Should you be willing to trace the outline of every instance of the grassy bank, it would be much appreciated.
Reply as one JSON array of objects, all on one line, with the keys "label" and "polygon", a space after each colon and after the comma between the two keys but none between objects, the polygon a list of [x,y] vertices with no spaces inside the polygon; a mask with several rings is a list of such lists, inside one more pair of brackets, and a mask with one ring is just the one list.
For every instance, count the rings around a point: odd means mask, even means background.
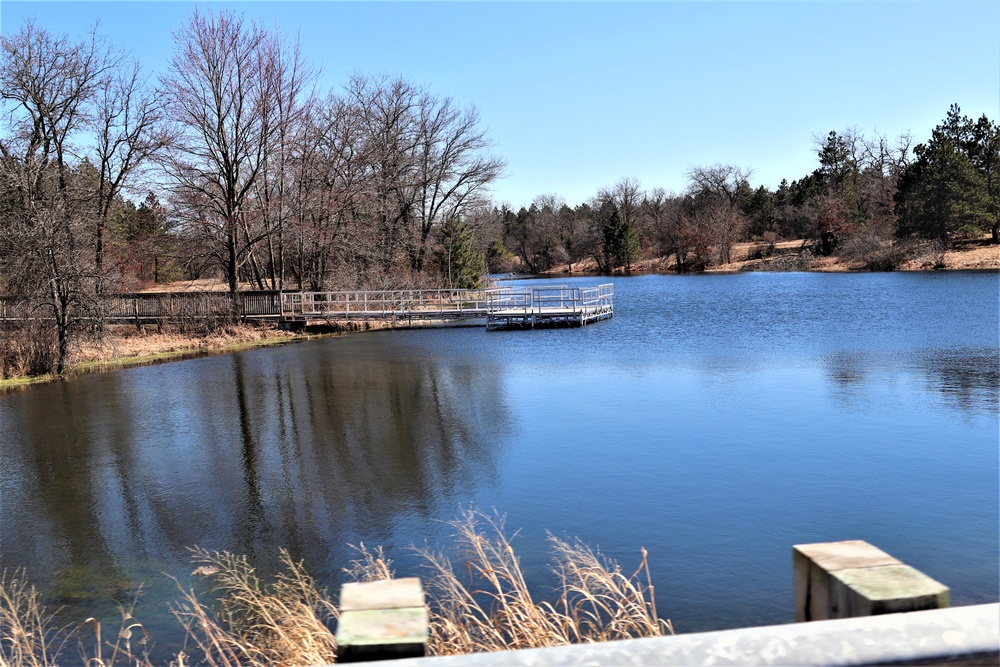
[{"label": "grassy bank", "polygon": [[[65,377],[97,372],[154,364],[216,354],[221,354],[355,332],[381,330],[393,328],[392,322],[380,320],[335,322],[309,333],[295,333],[279,329],[275,324],[225,325],[200,332],[183,332],[167,326],[162,332],[151,326],[138,329],[133,325],[109,325],[100,337],[93,336],[78,341],[73,345]],[[56,380],[60,377],[54,374],[14,375],[10,377],[0,377],[0,393]],[[448,323],[425,322],[418,326],[434,326]],[[0,363],[0,371],[5,370]]]},{"label": "grassy bank", "polygon": [[[418,549],[427,566],[423,579],[428,596],[429,622],[428,651],[432,656],[541,647],[673,634],[671,622],[658,617],[645,549],[638,568],[630,575],[577,540],[549,538],[555,582],[555,601],[537,601],[528,589],[516,553],[500,518],[469,510],[455,521],[455,551],[462,556],[462,567],[456,571],[446,555]],[[178,585],[177,599],[170,608],[187,637],[188,650],[171,658],[172,666],[203,664],[212,667],[287,667],[334,663],[336,656],[335,626],[339,615],[337,603],[285,550],[280,553],[283,569],[269,581],[261,580],[246,556],[191,549],[193,573],[205,580],[198,588]],[[68,664],[151,666],[147,646],[152,642],[131,604],[122,605],[120,619],[106,628],[99,619],[88,618],[60,626],[23,573],[4,572],[0,578],[0,667],[36,667]],[[393,566],[380,549],[369,550],[360,544],[357,558],[342,569],[348,581],[375,581],[394,577]]]},{"label": "grassy bank", "polygon": [[[68,376],[153,364],[214,354],[234,352],[261,347],[277,345],[310,337],[281,330],[273,326],[229,325],[205,332],[157,331],[138,330],[132,325],[115,325],[108,328],[100,338],[92,337],[79,341],[73,346],[66,374]],[[18,376],[0,379],[0,392],[18,389],[55,380],[58,376],[51,374],[33,376]]]}]

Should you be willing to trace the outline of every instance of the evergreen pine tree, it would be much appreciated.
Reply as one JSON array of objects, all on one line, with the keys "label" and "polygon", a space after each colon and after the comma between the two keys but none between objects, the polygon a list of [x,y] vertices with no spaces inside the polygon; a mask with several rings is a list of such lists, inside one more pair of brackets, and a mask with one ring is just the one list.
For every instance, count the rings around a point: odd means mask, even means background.
[{"label": "evergreen pine tree", "polygon": [[997,222],[987,178],[989,174],[978,162],[989,162],[980,158],[974,132],[975,125],[970,119],[961,116],[958,105],[953,105],[943,123],[934,129],[931,140],[914,148],[917,159],[901,174],[896,199],[901,233],[946,239],[953,234],[981,234],[991,229]]},{"label": "evergreen pine tree", "polygon": [[473,249],[473,232],[458,217],[447,222],[441,229],[441,246],[438,252],[438,263],[442,274],[448,287],[452,289],[478,289],[482,284],[482,278],[485,272],[485,262],[482,254]]}]

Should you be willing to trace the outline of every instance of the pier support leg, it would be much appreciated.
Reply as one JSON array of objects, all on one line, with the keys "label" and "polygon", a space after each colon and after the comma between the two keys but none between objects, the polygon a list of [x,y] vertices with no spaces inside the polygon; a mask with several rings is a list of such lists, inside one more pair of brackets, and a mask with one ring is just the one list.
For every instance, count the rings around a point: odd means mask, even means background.
[{"label": "pier support leg", "polygon": [[796,622],[864,616],[949,607],[949,591],[947,587],[864,541],[854,540],[838,542],[794,545],[793,552]]}]

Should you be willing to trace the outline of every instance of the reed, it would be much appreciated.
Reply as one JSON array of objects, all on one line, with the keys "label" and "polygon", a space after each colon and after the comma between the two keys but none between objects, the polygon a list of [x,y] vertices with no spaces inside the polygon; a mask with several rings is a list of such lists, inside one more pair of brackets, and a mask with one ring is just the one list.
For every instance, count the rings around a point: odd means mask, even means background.
[{"label": "reed", "polygon": [[[55,621],[55,613],[47,610],[37,589],[28,583],[24,571],[15,571],[12,575],[4,570],[0,575],[0,667],[56,667],[61,664],[83,664],[89,667],[114,667],[118,665],[129,665],[133,667],[151,667],[148,656],[149,637],[141,623],[137,622],[133,615],[139,592],[132,596],[128,604],[119,605],[120,619],[118,630],[111,638],[105,638],[102,624],[95,618],[88,618],[76,626],[59,626]],[[78,651],[74,659],[66,657],[66,649],[74,640]],[[183,655],[171,664],[177,667],[184,667]]]},{"label": "reed", "polygon": [[[461,566],[456,570],[448,556],[425,549],[418,550],[426,562],[430,617],[429,654],[444,655],[529,648],[673,634],[670,621],[658,618],[646,551],[642,549],[640,565],[631,575],[578,540],[548,536],[553,558],[551,569],[556,581],[554,601],[534,599],[526,580],[503,517],[469,509],[452,523]],[[334,663],[337,643],[331,628],[339,618],[336,603],[286,550],[280,550],[281,569],[265,581],[244,556],[195,548],[190,551],[194,574],[205,578],[208,586],[184,587],[178,584],[179,598],[170,608],[186,633],[189,645],[170,663],[176,667],[197,663],[214,667],[288,667]],[[83,662],[90,667],[150,667],[146,630],[133,618],[134,603],[121,608],[121,622],[117,635],[104,640],[99,620],[90,617],[74,628],[56,628],[37,591],[26,583],[23,573],[5,574],[0,579],[0,667],[50,667],[77,662],[63,659],[65,645],[75,637]],[[393,578],[395,568],[380,546],[372,549],[361,543],[354,548],[358,555],[344,570],[345,579],[366,582]]]},{"label": "reed", "polygon": [[643,548],[640,566],[631,576],[624,575],[616,563],[600,556],[578,540],[568,541],[549,535],[554,561],[552,568],[557,580],[556,602],[538,601],[533,598],[501,516],[468,510],[454,523],[456,542],[465,552],[464,577],[457,574],[449,559],[443,554],[421,550],[432,572],[427,584],[432,596],[429,651],[437,655],[530,648],[673,634],[671,621],[658,619],[646,552]]},{"label": "reed", "polygon": [[216,603],[204,603],[193,589],[181,589],[181,599],[173,608],[173,612],[200,653],[200,662],[215,667],[290,667],[294,665],[320,665],[334,663],[336,647],[335,638],[328,623],[337,617],[336,607],[299,562],[294,561],[286,550],[279,551],[283,568],[271,582],[263,582],[245,557],[225,552],[211,552],[197,548],[192,550],[192,560],[200,566],[194,571],[210,578],[214,584]]},{"label": "reed", "polygon": [[55,625],[53,615],[47,611],[41,601],[40,594],[34,586],[28,584],[23,571],[16,571],[11,574],[4,570],[0,575],[0,667],[49,667],[57,664],[56,660],[65,642],[63,634]]}]

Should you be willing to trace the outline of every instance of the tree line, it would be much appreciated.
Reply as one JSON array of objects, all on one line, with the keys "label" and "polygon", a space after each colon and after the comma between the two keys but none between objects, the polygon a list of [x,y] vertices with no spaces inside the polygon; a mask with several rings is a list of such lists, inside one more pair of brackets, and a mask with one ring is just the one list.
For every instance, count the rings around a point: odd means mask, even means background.
[{"label": "tree line", "polygon": [[71,334],[86,323],[99,321],[100,294],[131,290],[145,282],[219,275],[228,285],[236,318],[242,284],[261,289],[320,289],[428,283],[467,284],[482,280],[481,258],[472,251],[471,231],[462,221],[469,211],[488,204],[489,186],[503,174],[504,161],[491,153],[491,144],[475,110],[401,78],[355,74],[340,90],[318,91],[317,73],[302,54],[296,40],[230,12],[194,13],[175,35],[174,53],[164,74],[153,81],[138,64],[94,32],[81,39],[55,35],[29,22],[0,43],[0,99],[2,106],[0,146],[0,293],[31,302],[53,323],[58,371],[62,371]]},{"label": "tree line", "polygon": [[978,237],[991,232],[993,243],[1000,243],[1000,127],[985,116],[971,120],[954,104],[926,142],[915,145],[908,134],[893,138],[852,128],[816,139],[818,168],[793,182],[783,180],[776,190],[751,185],[752,170],[727,163],[688,169],[686,190],[676,195],[658,187],[647,191],[635,179],[625,178],[612,187],[599,190],[589,201],[572,207],[556,194],[541,195],[517,211],[497,206],[479,223],[488,233],[482,248],[493,270],[522,270],[534,273],[565,265],[571,273],[575,263],[587,260],[601,272],[630,268],[642,257],[668,258],[676,272],[693,272],[735,261],[732,248],[736,242],[751,242],[755,257],[767,257],[780,240],[803,239],[810,254],[847,256],[868,269],[893,270],[905,259],[915,240],[926,239],[943,245],[956,238]]},{"label": "tree line", "polygon": [[0,44],[0,295],[31,304],[44,322],[31,334],[6,335],[0,345],[39,343],[32,370],[63,369],[72,336],[86,327],[101,326],[101,295],[183,278],[220,277],[228,284],[234,317],[238,319],[239,289],[321,289],[419,286],[476,287],[488,271],[538,272],[586,261],[602,272],[629,271],[642,257],[668,256],[679,273],[732,262],[735,243],[755,240],[755,252],[765,257],[781,239],[810,239],[819,253],[854,252],[865,257],[869,268],[893,268],[911,237],[947,239],[989,231],[998,241],[1000,134],[993,120],[968,118],[954,105],[927,142],[913,146],[908,135],[893,139],[849,129],[818,140],[816,171],[773,190],[751,186],[752,169],[726,164],[690,168],[687,188],[678,195],[625,178],[573,207],[556,194],[541,195],[520,210],[492,202],[490,189],[506,169],[474,109],[399,77],[358,73],[336,90],[319,90],[317,73],[293,38],[225,10],[191,15],[175,34],[174,52],[163,75],[152,79],[140,64],[93,31],[81,38],[54,34],[28,21]]}]

